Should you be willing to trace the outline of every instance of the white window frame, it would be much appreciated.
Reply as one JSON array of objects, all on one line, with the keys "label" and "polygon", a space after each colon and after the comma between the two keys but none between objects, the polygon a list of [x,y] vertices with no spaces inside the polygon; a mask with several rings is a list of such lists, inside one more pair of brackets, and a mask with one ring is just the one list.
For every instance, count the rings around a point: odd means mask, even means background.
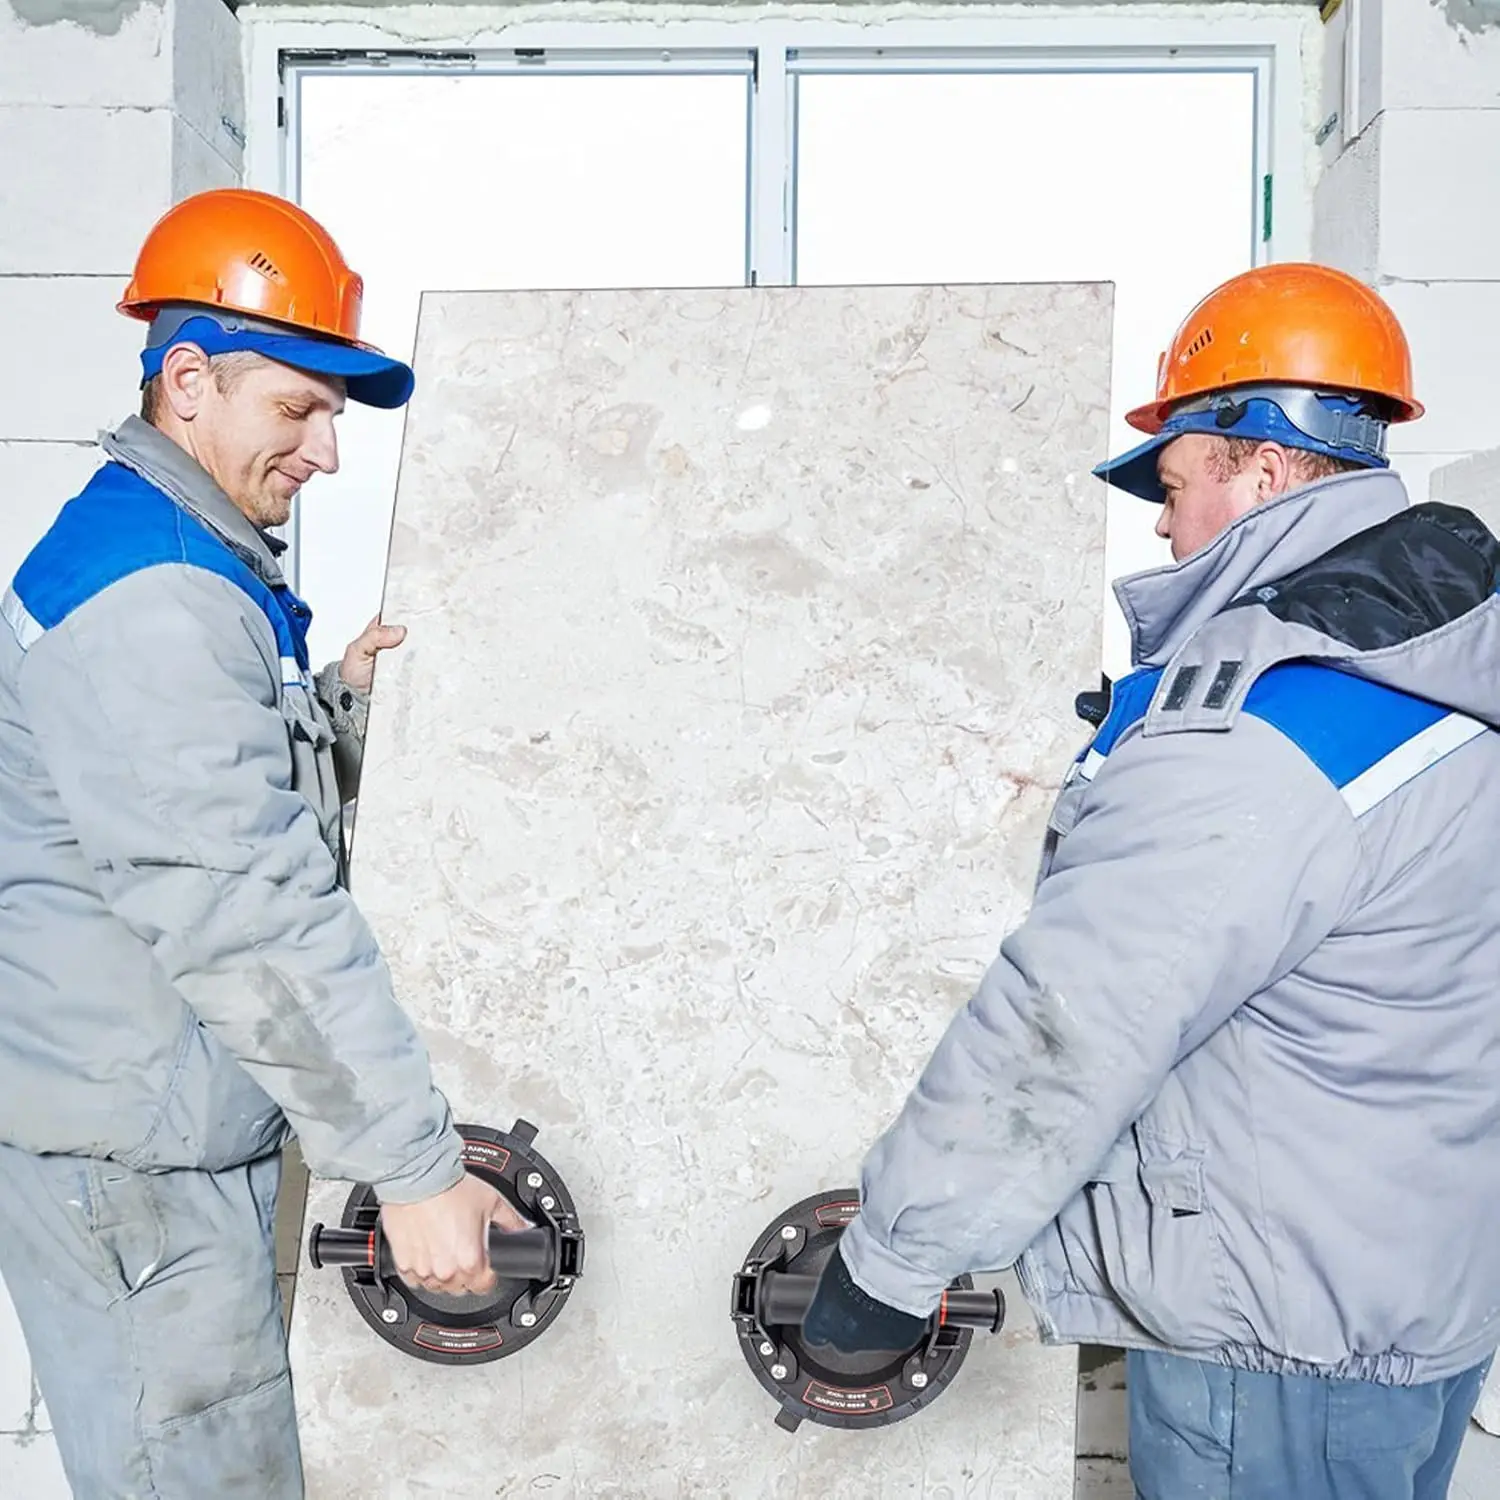
[{"label": "white window frame", "polygon": [[[536,20],[507,25],[505,12],[465,6],[463,34],[430,34],[434,12],[393,7],[351,20],[348,10],[245,5],[237,12],[245,32],[249,125],[245,159],[246,185],[297,198],[299,153],[298,84],[313,73],[498,74],[532,71],[573,74],[744,73],[749,81],[746,283],[791,285],[795,277],[796,80],[803,75],[836,72],[1238,72],[1254,76],[1255,122],[1251,264],[1311,257],[1312,204],[1303,117],[1305,14],[1287,5],[1222,18],[1199,14],[1132,16],[1117,6],[1062,16],[988,12],[967,6],[943,16],[893,20],[878,6],[851,6],[837,18],[797,19],[754,17],[701,20],[654,19],[646,6],[637,19],[599,21]],[[1269,236],[1263,235],[1265,193],[1273,205]],[[297,578],[294,522],[289,573]]]},{"label": "white window frame", "polygon": [[[282,49],[278,65],[281,89],[277,118],[281,142],[281,186],[270,189],[300,202],[301,119],[299,83],[311,76],[522,75],[544,73],[551,76],[741,76],[746,82],[747,148],[755,116],[754,50],[675,49],[669,57],[639,48],[543,50],[547,55],[534,61],[524,56],[527,49],[519,46],[501,51],[471,49],[463,53],[384,57],[380,62],[358,52],[345,51],[324,57]],[[745,283],[753,285],[750,225],[754,208],[750,164],[753,153],[747,149]]]}]

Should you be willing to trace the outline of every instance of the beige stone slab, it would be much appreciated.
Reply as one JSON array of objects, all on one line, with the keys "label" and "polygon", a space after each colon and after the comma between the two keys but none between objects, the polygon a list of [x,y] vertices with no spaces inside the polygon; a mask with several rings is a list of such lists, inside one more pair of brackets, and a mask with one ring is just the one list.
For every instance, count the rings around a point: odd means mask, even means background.
[{"label": "beige stone slab", "polygon": [[[516,1358],[462,1371],[414,1363],[370,1335],[332,1273],[301,1272],[292,1337],[312,1500],[424,1497],[1021,1497],[1060,1500],[1072,1492],[1076,1351],[1042,1349],[1013,1281],[1008,1329],[976,1343],[955,1384],[923,1414],[877,1434],[774,1427],[775,1407],[743,1366],[729,1316],[730,1278],[756,1234],[791,1201],[856,1181],[860,1161],[1027,903],[1050,795],[1084,737],[1072,697],[1098,681],[1104,494],[1087,472],[1106,446],[1111,302],[1108,286],[428,294],[418,337],[419,394],[407,422],[385,614],[410,626],[409,643],[381,665],[355,843],[355,883],[460,1118],[504,1126],[524,1113],[578,1201],[589,1241],[587,1271],[557,1327]],[[307,1218],[336,1219],[345,1189],[314,1183]]]}]

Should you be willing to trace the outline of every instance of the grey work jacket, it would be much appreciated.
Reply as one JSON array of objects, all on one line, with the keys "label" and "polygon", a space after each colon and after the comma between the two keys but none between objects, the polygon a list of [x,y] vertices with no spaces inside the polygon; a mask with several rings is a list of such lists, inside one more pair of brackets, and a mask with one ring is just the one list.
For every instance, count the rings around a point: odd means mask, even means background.
[{"label": "grey work jacket", "polygon": [[24,562],[4,598],[0,628],[0,1140],[30,1150],[113,1158],[138,1169],[223,1168],[277,1149],[292,1127],[315,1173],[373,1183],[386,1202],[423,1198],[460,1180],[462,1148],[424,1049],[394,995],[387,966],[345,886],[340,812],[357,778],[365,703],[329,667],[315,678],[305,663],[306,610],[285,585],[273,548],[183,449],[134,417],[103,442],[106,461]]},{"label": "grey work jacket", "polygon": [[1119,583],[1137,670],[1114,686],[1109,716],[1070,773],[1053,812],[1033,907],[947,1031],[900,1114],[865,1162],[863,1210],[843,1239],[854,1277],[874,1296],[921,1314],[955,1274],[1016,1264],[1045,1339],[1167,1350],[1247,1369],[1417,1383],[1468,1370],[1500,1345],[1500,612],[1497,541],[1466,511],[1411,507],[1395,475],[1366,473],[1321,481],[1247,514],[1196,557]]}]

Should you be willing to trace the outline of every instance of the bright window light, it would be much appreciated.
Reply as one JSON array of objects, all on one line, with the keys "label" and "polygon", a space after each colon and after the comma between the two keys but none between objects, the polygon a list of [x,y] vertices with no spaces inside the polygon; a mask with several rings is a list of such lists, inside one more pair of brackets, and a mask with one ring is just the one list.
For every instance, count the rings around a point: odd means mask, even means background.
[{"label": "bright window light", "polygon": [[[748,75],[367,75],[337,72],[302,76],[298,101],[300,202],[327,226],[366,284],[364,336],[388,351],[410,358],[422,290],[740,285],[746,280]],[[312,648],[319,661],[336,657],[380,606],[403,423],[401,414],[371,412],[351,404],[340,422],[341,472],[310,483],[299,509],[300,586],[315,610]]]},{"label": "bright window light", "polygon": [[[1150,395],[1158,353],[1193,299],[1253,261],[1260,229],[1255,157],[1255,77],[1250,71],[951,71],[819,72],[810,59],[795,79],[795,267],[803,285],[1103,279],[1116,285],[1110,448],[1132,443],[1122,413]],[[342,71],[295,74],[299,199],[330,227],[367,283],[366,336],[409,357],[421,289],[733,285],[745,281],[750,81],[746,73],[572,72],[386,75]],[[373,615],[380,598],[402,427],[401,417],[351,407],[342,422],[343,472],[309,485],[298,523],[302,586],[316,612],[314,648],[330,657]],[[1111,495],[1105,571],[1110,578],[1167,560],[1153,535],[1154,508]],[[1107,594],[1103,664],[1116,676],[1128,665],[1124,623]]]},{"label": "bright window light", "polygon": [[[798,81],[796,277],[803,284],[1096,280],[1115,282],[1111,449],[1117,451],[1141,439],[1123,422],[1123,413],[1153,394],[1158,354],[1191,304],[1222,280],[1250,266],[1259,229],[1254,160],[1254,77],[1249,72],[1072,72],[812,74]],[[1110,577],[1170,560],[1153,534],[1156,509],[1111,491],[1106,571]],[[1129,669],[1126,630],[1110,596],[1106,613],[1105,664],[1114,676]]]}]

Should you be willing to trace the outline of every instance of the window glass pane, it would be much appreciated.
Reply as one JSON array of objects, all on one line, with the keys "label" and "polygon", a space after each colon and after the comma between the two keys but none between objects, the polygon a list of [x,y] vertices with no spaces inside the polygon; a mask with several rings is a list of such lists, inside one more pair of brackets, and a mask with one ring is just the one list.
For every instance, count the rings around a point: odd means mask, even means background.
[{"label": "window glass pane", "polygon": [[[384,349],[410,359],[422,290],[628,286],[740,285],[745,281],[748,82],[746,75],[594,75],[387,76],[315,74],[302,78],[299,100],[300,200],[330,231],[366,284],[364,336]],[[402,430],[402,414],[373,412],[351,404],[340,422],[341,472],[313,480],[304,490],[298,522],[302,588],[315,612],[312,647],[320,660],[335,657],[379,607]]]},{"label": "window glass pane", "polygon": [[[797,278],[801,283],[1108,280],[1116,283],[1111,445],[1117,451],[1140,439],[1123,422],[1123,412],[1152,396],[1158,354],[1191,303],[1223,279],[1249,266],[1258,229],[1254,175],[1254,78],[1250,73],[1035,73],[810,75],[798,82]],[[1156,509],[1111,491],[1106,567],[1110,577],[1169,560],[1164,545],[1152,536]],[[1126,636],[1112,597],[1106,615],[1106,663],[1114,673],[1126,669]]]}]

